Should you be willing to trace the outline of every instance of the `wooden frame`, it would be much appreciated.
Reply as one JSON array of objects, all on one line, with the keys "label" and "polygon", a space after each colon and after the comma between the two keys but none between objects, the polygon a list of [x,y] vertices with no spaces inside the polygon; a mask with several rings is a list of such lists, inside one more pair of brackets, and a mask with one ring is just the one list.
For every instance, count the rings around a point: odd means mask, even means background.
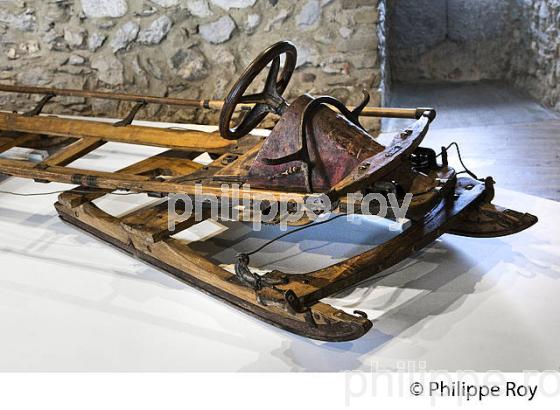
[{"label": "wooden frame", "polygon": [[[74,130],[61,132],[58,124],[48,123],[57,129],[53,133],[47,126],[37,135],[38,128],[27,126],[37,120],[12,114],[7,118],[16,119],[15,135],[10,122],[0,122],[0,127],[9,133],[0,137],[0,147],[4,149],[43,138],[68,137],[68,141],[40,164],[20,160],[0,159],[0,173],[39,180],[73,183],[82,186],[61,194],[55,206],[62,219],[131,254],[271,324],[301,335],[320,340],[343,341],[358,338],[369,330],[372,324],[363,313],[349,314],[320,301],[326,297],[369,278],[400,261],[430,243],[445,232],[474,236],[495,236],[500,226],[504,235],[526,228],[536,221],[533,216],[513,214],[514,222],[505,229],[496,222],[505,212],[490,205],[492,182],[483,183],[469,178],[456,178],[453,170],[445,165],[429,171],[434,180],[444,181],[428,195],[421,195],[413,199],[408,215],[414,219],[411,227],[392,240],[360,255],[321,270],[293,275],[275,271],[265,275],[265,279],[284,279],[288,282],[256,290],[241,282],[236,275],[223,269],[194,251],[167,230],[167,203],[147,207],[120,218],[113,217],[99,209],[92,201],[116,189],[163,194],[171,192],[192,193],[195,182],[205,179],[204,192],[225,195],[216,185],[224,175],[237,176],[237,182],[243,182],[243,171],[262,145],[262,138],[249,136],[233,144],[229,142],[214,152],[216,159],[207,167],[192,161],[206,146],[191,143],[200,133],[184,132],[176,136],[184,135],[184,141],[170,144],[169,150],[113,173],[74,169],[68,166],[72,161],[85,155],[108,141],[117,138],[114,133],[105,138],[103,132],[81,132],[77,139]],[[481,206],[494,215],[488,218],[485,232],[479,232],[481,224],[465,224],[469,210],[476,215]],[[410,150],[414,150],[426,133],[425,121],[420,119],[411,127]],[[212,151],[221,139],[211,132],[202,140]],[[399,160],[391,163],[391,173],[407,166],[406,149]],[[269,200],[278,200],[282,192],[259,190]],[[332,212],[347,213],[348,203],[343,199]],[[142,133],[158,129],[146,128],[138,132],[135,142],[140,138],[145,145],[151,143],[151,139],[143,139]],[[196,222],[191,219],[181,223],[175,232],[190,228]],[[73,128],[76,120],[62,120],[66,127]],[[89,127],[89,122],[84,122],[75,128]],[[295,193],[296,197],[304,198],[310,195]],[[158,181],[164,175],[166,181]],[[457,220],[464,221],[459,227]]]}]

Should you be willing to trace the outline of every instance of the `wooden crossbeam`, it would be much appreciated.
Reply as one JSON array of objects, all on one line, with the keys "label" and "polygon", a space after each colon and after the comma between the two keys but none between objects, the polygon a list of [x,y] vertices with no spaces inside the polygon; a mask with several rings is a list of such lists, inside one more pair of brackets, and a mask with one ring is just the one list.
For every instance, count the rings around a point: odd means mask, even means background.
[{"label": "wooden crossbeam", "polygon": [[82,157],[106,143],[103,140],[94,138],[84,138],[76,141],[52,155],[40,164],[40,166],[64,166],[69,164],[77,159]]},{"label": "wooden crossbeam", "polygon": [[36,135],[32,135],[27,134],[23,135],[20,135],[9,138],[7,142],[0,143],[0,153],[7,151],[10,149],[21,145],[36,137]]},{"label": "wooden crossbeam", "polygon": [[203,165],[195,162],[187,158],[179,158],[172,156],[168,156],[169,151],[165,152],[143,160],[137,163],[131,165],[117,172],[129,174],[144,175],[148,173],[156,173],[156,171],[160,171],[166,176],[172,176],[174,177],[187,175],[203,167]]},{"label": "wooden crossbeam", "polygon": [[[117,173],[126,174],[150,176],[151,175],[145,175],[158,170],[164,170],[172,175],[187,175],[203,167],[202,165],[191,160],[198,154],[182,151],[168,150],[154,156],[135,163],[117,171]],[[59,201],[69,208],[74,208],[88,201],[92,201],[105,195],[112,190],[96,189],[91,189],[91,192],[84,193],[87,189],[79,187],[60,195]]]},{"label": "wooden crossbeam", "polygon": [[236,141],[225,140],[217,133],[211,133],[196,131],[135,126],[115,127],[111,124],[93,121],[70,119],[46,116],[38,116],[26,117],[20,114],[0,112],[0,130],[39,134],[61,137],[99,139],[107,141],[181,149],[198,152],[224,153],[236,145]]},{"label": "wooden crossbeam", "polygon": [[[173,233],[169,229],[169,216],[167,199],[165,201],[154,204],[150,204],[144,207],[134,211],[120,218],[121,224],[125,230],[132,235],[136,235],[139,238],[147,239],[152,243],[158,242],[174,234],[189,228],[200,222],[195,219],[194,215],[187,219],[175,221]],[[203,210],[202,219],[207,219],[210,215],[210,210],[205,208]]]},{"label": "wooden crossbeam", "polygon": [[[43,169],[36,168],[35,164],[25,161],[0,159],[0,169],[4,174],[19,177],[80,185],[91,188],[97,188],[111,190],[121,189],[139,192],[151,192],[174,193],[190,195],[196,195],[199,190],[192,181],[188,183],[180,183],[152,180],[146,176],[97,171],[58,166],[54,166]],[[286,193],[282,191],[276,191],[260,189],[253,189],[245,194],[249,197],[247,198],[274,201],[282,201],[286,199]],[[220,186],[207,184],[204,188],[205,195],[215,195],[219,197],[229,197],[239,195],[238,190],[224,189]],[[290,200],[302,202],[309,198],[321,198],[321,194],[289,193]]]}]

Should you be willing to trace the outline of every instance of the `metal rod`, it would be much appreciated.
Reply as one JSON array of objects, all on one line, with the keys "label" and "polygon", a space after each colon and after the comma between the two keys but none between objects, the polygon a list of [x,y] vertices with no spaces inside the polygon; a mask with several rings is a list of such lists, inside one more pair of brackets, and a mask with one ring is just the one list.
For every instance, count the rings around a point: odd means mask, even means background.
[{"label": "metal rod", "polygon": [[58,96],[82,97],[137,102],[145,101],[146,103],[155,104],[185,106],[199,108],[204,108],[204,104],[205,100],[183,99],[151,96],[145,96],[130,94],[115,93],[94,91],[73,89],[62,89],[28,86],[10,85],[0,84],[0,91],[31,94],[53,94]]},{"label": "metal rod", "polygon": [[[221,109],[224,103],[222,100],[202,100],[162,97],[117,93],[72,89],[62,89],[41,87],[0,84],[0,91],[7,92],[31,94],[39,94],[48,95],[93,98],[135,102],[139,103],[143,101],[149,104],[155,104],[168,105],[217,110]],[[425,109],[409,108],[366,107],[359,116],[368,117],[381,117],[404,118],[416,119]],[[254,104],[239,104],[237,109],[248,110],[252,108]],[[348,107],[351,111],[355,107]]]}]

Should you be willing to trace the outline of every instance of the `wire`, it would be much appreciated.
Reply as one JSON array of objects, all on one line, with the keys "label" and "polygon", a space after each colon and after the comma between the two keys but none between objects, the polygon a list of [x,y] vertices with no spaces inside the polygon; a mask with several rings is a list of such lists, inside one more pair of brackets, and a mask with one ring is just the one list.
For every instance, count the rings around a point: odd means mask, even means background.
[{"label": "wire", "polygon": [[[455,142],[451,142],[445,149],[445,150],[449,150],[453,145],[456,149],[458,158],[460,163],[464,170],[456,174],[466,173],[472,177],[473,178],[477,180],[480,179],[474,173],[467,168],[463,161],[460,150],[459,145]],[[436,158],[442,155],[443,151],[436,155]]]},{"label": "wire", "polygon": [[[81,194],[87,194],[96,193],[96,191],[91,191],[75,189],[66,189],[68,190],[63,190],[47,192],[35,193],[21,193],[9,191],[0,190],[0,194],[6,194],[16,196],[26,197],[41,196],[45,196],[63,193],[67,192],[71,192]],[[102,194],[107,195],[121,196],[136,195],[144,194],[147,192],[105,192]],[[187,182],[207,180],[213,177],[192,177],[194,178],[181,179],[180,182]]]},{"label": "wire", "polygon": [[340,214],[328,219],[323,221],[317,222],[303,226],[288,232],[286,232],[270,240],[266,243],[252,251],[247,253],[243,253],[244,255],[249,256],[254,254],[260,251],[266,247],[279,240],[287,236],[301,231],[308,228],[314,227],[331,222],[345,215],[346,214]]},{"label": "wire", "polygon": [[[0,194],[6,194],[16,196],[28,197],[37,196],[44,196],[57,194],[69,192],[83,194],[93,194],[97,191],[83,191],[72,189],[68,190],[64,190],[48,192],[34,193],[21,193],[8,191],[0,190]],[[136,195],[143,194],[143,192],[124,192],[120,193],[116,192],[103,192],[104,195],[112,195],[119,196]]]}]

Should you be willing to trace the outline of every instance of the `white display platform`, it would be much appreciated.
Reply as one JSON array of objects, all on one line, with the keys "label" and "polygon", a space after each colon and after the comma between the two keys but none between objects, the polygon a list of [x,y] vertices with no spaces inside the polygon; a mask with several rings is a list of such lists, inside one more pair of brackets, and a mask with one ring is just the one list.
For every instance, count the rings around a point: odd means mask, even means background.
[{"label": "white display platform", "polygon": [[[57,195],[28,197],[0,194],[0,371],[331,371],[417,368],[436,370],[556,370],[560,369],[560,234],[560,203],[500,189],[498,183],[496,203],[537,215],[541,221],[528,231],[509,237],[493,239],[471,239],[446,235],[423,251],[386,272],[329,302],[348,310],[365,310],[374,321],[374,329],[357,341],[342,343],[324,343],[296,336],[256,320],[59,220],[53,205]],[[385,226],[365,220],[350,222],[340,220],[290,236],[251,259],[255,266],[280,267],[293,272],[323,266],[362,251],[392,235]],[[238,250],[251,249],[278,232],[272,226],[254,235],[246,225],[225,223],[216,226],[224,231],[220,237],[201,243],[200,248],[224,263],[230,263]],[[109,143],[72,166],[114,170],[162,150]],[[17,178],[0,179],[0,190],[25,193],[54,191],[70,187],[62,184],[39,184]],[[99,206],[115,210],[127,202],[139,203],[148,199],[143,195],[112,198]]]}]

